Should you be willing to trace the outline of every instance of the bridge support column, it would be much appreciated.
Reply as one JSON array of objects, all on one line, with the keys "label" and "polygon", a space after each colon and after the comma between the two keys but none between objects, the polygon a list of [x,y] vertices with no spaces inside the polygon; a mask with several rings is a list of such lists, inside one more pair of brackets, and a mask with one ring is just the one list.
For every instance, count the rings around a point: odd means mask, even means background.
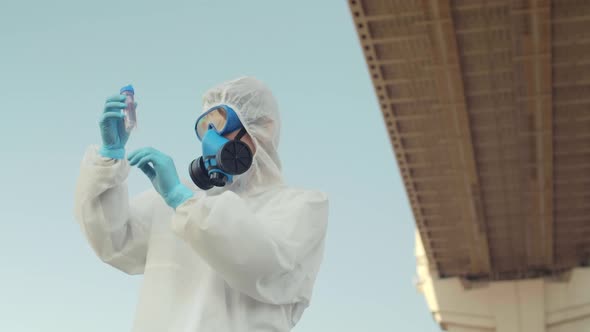
[{"label": "bridge support column", "polygon": [[416,239],[416,248],[418,280],[417,286],[424,296],[434,318],[444,331],[457,332],[569,332],[590,331],[590,268],[577,268],[557,278],[540,278],[509,281],[481,282],[470,282],[457,278],[440,279],[430,270],[418,233]]}]

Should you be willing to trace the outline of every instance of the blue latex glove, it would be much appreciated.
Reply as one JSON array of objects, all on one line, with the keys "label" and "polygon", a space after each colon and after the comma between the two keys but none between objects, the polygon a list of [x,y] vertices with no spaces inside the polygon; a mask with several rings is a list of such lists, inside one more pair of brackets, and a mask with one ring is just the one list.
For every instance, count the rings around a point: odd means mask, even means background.
[{"label": "blue latex glove", "polygon": [[193,196],[193,192],[185,186],[181,184],[173,161],[170,157],[155,149],[150,147],[146,147],[137,150],[129,154],[128,159],[132,166],[136,165],[148,176],[157,192],[161,195],[169,206],[175,209],[178,206]]},{"label": "blue latex glove", "polygon": [[99,151],[100,154],[105,157],[115,159],[124,159],[125,155],[125,145],[128,141],[129,135],[125,128],[124,119],[124,114],[120,111],[126,108],[126,104],[124,103],[126,96],[122,95],[115,95],[109,98],[108,98],[105,104],[104,111],[100,119],[99,124],[102,140],[102,145]]}]

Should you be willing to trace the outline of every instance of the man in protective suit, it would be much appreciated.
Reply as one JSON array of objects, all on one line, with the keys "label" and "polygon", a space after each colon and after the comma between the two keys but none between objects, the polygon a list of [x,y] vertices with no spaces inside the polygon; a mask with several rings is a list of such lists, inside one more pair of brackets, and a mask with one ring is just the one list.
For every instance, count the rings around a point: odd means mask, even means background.
[{"label": "man in protective suit", "polygon": [[[280,122],[277,104],[269,89],[256,79],[247,77],[226,82],[209,90],[204,96],[203,114],[197,120],[195,131],[202,144],[203,156],[192,162],[189,171],[192,182],[180,181],[171,158],[152,148],[143,148],[126,155],[125,146],[129,135],[123,124],[124,95],[108,98],[100,123],[102,146],[90,146],[83,159],[75,197],[75,216],[98,258],[127,274],[144,274],[133,331],[141,332],[186,331],[289,331],[300,319],[311,298],[313,286],[322,260],[328,215],[327,196],[321,192],[288,188],[283,181],[277,148],[280,134]],[[129,200],[126,180],[131,166],[136,166],[146,174],[153,184],[153,188]]]}]

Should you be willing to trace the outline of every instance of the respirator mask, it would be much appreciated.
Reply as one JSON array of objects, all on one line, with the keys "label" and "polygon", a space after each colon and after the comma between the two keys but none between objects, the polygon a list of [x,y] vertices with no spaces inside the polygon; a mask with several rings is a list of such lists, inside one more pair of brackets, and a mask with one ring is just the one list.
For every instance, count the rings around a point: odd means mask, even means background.
[{"label": "respirator mask", "polygon": [[[245,173],[251,166],[253,159],[253,154],[249,146],[240,139],[247,133],[234,110],[228,106],[222,105],[213,108],[204,113],[198,118],[195,126],[195,130],[198,138],[202,144],[202,156],[192,161],[189,167],[189,173],[192,180],[198,187],[204,190],[209,190],[215,186],[222,187],[229,183],[233,182],[234,176]],[[240,130],[234,139],[230,140],[222,136],[240,129]]]}]

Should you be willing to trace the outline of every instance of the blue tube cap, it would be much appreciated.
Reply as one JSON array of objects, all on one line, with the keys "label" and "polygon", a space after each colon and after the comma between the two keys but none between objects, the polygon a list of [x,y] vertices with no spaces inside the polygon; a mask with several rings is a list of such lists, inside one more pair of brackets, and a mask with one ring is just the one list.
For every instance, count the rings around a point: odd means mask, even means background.
[{"label": "blue tube cap", "polygon": [[130,84],[125,86],[120,89],[120,93],[127,92],[132,92],[130,93],[134,94],[134,89],[132,85]]}]

